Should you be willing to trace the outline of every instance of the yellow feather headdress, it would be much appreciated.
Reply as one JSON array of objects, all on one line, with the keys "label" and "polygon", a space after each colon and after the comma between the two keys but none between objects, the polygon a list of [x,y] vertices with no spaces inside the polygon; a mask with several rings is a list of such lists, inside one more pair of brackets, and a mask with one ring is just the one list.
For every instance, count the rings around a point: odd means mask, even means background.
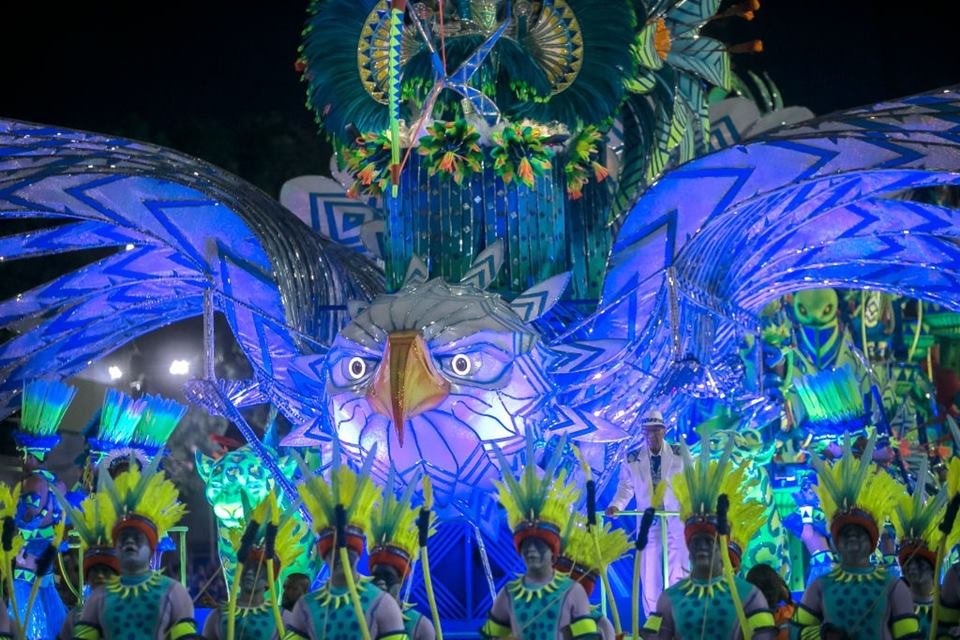
[{"label": "yellow feather headdress", "polygon": [[727,495],[729,502],[727,517],[730,527],[731,553],[735,554],[734,567],[738,568],[745,548],[767,520],[767,507],[759,501],[747,498],[747,496],[754,494],[760,482],[759,478],[750,475],[747,460],[743,460],[740,464],[724,477],[721,493]]},{"label": "yellow feather headdress", "polygon": [[[250,521],[258,523],[252,542],[253,547],[260,549],[265,545],[268,524],[275,522],[278,528],[274,545],[275,557],[282,568],[290,567],[304,551],[304,540],[309,533],[308,528],[294,515],[297,509],[293,508],[281,513],[277,500],[275,490],[271,490],[252,511]],[[230,544],[237,553],[240,549],[245,527],[230,530],[229,535]]]},{"label": "yellow feather headdress", "polygon": [[928,470],[928,460],[924,458],[920,466],[913,495],[902,494],[897,497],[892,520],[901,544],[899,555],[901,565],[916,555],[926,558],[932,565],[936,564],[936,549],[943,535],[939,529],[946,509],[947,497],[947,487],[942,487],[938,493],[931,497],[926,494],[925,482]]},{"label": "yellow feather headdress", "polygon": [[585,518],[578,517],[566,535],[566,543],[562,551],[563,557],[593,573],[616,561],[626,554],[632,546],[624,529],[613,529],[608,521],[601,527],[596,527],[597,545],[594,541],[594,533],[587,530]]},{"label": "yellow feather headdress", "polygon": [[143,531],[152,542],[154,547],[159,539],[164,537],[169,528],[177,523],[186,512],[186,506],[179,501],[179,493],[175,485],[159,470],[160,456],[158,456],[141,471],[134,463],[130,468],[113,479],[105,467],[101,467],[98,484],[98,493],[103,499],[112,503],[113,511],[101,510],[101,516],[114,518],[114,522],[104,522],[104,526],[109,526],[114,536],[123,528],[134,527]]},{"label": "yellow feather headdress", "polygon": [[681,442],[681,451],[686,462],[683,470],[672,479],[672,489],[680,506],[681,518],[685,524],[685,534],[688,539],[700,530],[716,533],[717,500],[723,489],[723,482],[729,470],[734,439],[729,438],[721,455],[715,460],[711,460],[711,443],[707,440],[701,442],[700,452],[696,460],[691,459],[689,451]]},{"label": "yellow feather headdress", "polygon": [[409,483],[398,499],[393,491],[395,473],[391,470],[385,489],[371,516],[370,536],[368,540],[368,551],[371,557],[371,564],[376,564],[372,557],[377,553],[392,548],[401,552],[409,563],[416,558],[419,551],[419,536],[416,522],[419,511],[411,506],[414,483]]},{"label": "yellow feather headdress", "polygon": [[358,554],[362,553],[363,547],[362,539],[370,529],[370,519],[374,504],[380,499],[380,491],[369,475],[376,453],[376,445],[372,448],[359,472],[355,472],[346,465],[341,464],[340,450],[335,440],[332,463],[329,472],[330,481],[314,474],[301,459],[297,458],[304,479],[298,487],[298,493],[313,521],[313,528],[319,534],[318,545],[323,556],[332,544],[338,508],[343,510],[347,529],[347,544]]},{"label": "yellow feather headdress", "polygon": [[[3,525],[3,544],[0,548],[0,577],[6,577],[7,573],[11,568],[13,559],[18,555],[24,543],[22,536],[18,535],[14,520],[20,495],[21,485],[18,481],[12,488],[0,481],[0,521]],[[6,551],[3,546],[10,546]]]},{"label": "yellow feather headdress", "polygon": [[821,502],[821,507],[830,523],[831,533],[835,539],[845,524],[857,524],[867,530],[875,545],[879,538],[879,525],[892,508],[897,496],[902,494],[904,488],[890,476],[872,463],[876,442],[876,435],[872,434],[868,440],[861,457],[854,456],[850,436],[848,432],[844,438],[842,458],[834,462],[826,462],[815,456],[810,459],[818,475],[818,485],[816,490]]},{"label": "yellow feather headdress", "polygon": [[514,541],[518,551],[523,540],[529,537],[539,537],[549,544],[555,556],[559,555],[561,526],[568,521],[571,509],[580,499],[580,489],[569,482],[565,472],[557,473],[565,443],[564,438],[560,441],[541,472],[537,467],[532,435],[528,435],[525,463],[518,479],[511,474],[509,464],[499,449],[495,449],[502,475],[502,482],[495,482],[500,504],[505,508],[509,525],[514,532]]}]

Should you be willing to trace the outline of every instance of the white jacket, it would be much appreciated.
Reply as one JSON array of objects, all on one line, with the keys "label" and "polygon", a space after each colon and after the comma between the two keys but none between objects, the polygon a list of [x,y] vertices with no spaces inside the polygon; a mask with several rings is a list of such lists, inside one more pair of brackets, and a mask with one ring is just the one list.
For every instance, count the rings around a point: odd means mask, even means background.
[{"label": "white jacket", "polygon": [[[628,454],[626,463],[621,464],[617,491],[610,505],[622,511],[632,498],[636,497],[636,510],[641,511],[650,506],[650,497],[652,493],[650,461],[650,449],[645,446]],[[661,449],[661,479],[666,485],[666,489],[663,508],[668,511],[679,511],[679,504],[672,491],[673,477],[684,469],[684,462],[678,446],[665,443]]]}]

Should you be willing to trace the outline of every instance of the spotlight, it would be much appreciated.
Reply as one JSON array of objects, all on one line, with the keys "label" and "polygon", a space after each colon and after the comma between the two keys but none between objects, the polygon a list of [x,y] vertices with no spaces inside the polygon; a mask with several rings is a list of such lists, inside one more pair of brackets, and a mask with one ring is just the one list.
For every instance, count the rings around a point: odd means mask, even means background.
[{"label": "spotlight", "polygon": [[108,373],[111,380],[117,380],[123,377],[123,371],[119,366],[113,365],[108,367]]},{"label": "spotlight", "polygon": [[185,360],[178,359],[172,361],[170,365],[169,372],[172,375],[186,375],[189,373],[190,365],[189,361]]}]

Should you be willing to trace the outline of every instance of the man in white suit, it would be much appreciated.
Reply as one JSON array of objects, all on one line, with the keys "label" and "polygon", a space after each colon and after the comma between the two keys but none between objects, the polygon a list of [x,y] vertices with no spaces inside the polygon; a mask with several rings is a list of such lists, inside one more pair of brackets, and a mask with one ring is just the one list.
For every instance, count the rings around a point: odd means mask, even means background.
[{"label": "man in white suit", "polygon": [[[626,462],[620,468],[617,492],[606,511],[607,515],[614,516],[634,498],[636,502],[636,510],[641,511],[650,506],[662,511],[679,512],[679,506],[671,487],[672,478],[684,469],[684,460],[677,446],[668,444],[664,442],[665,428],[662,414],[658,411],[651,411],[640,422],[646,440],[642,447],[629,453]],[[686,551],[684,537],[684,526],[678,516],[669,516],[667,520],[667,545],[668,585],[663,584],[662,518],[656,518],[649,533],[648,542],[641,556],[642,597],[645,612],[648,616],[655,610],[658,597],[665,588],[680,580],[687,572],[685,565]],[[650,505],[654,487],[662,481],[667,485],[662,504]]]}]

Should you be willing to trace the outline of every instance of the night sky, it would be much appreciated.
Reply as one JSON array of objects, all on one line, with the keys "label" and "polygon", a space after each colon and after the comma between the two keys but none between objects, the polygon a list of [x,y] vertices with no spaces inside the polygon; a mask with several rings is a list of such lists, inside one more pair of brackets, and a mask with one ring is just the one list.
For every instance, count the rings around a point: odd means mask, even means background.
[{"label": "night sky", "polygon": [[[189,3],[88,2],[84,3],[15,2],[3,9],[4,38],[0,38],[0,76],[5,84],[0,94],[0,115],[145,139],[196,154],[236,172],[273,193],[287,176],[324,171],[326,150],[304,105],[304,88],[293,68],[307,2],[225,2],[218,0],[197,0]],[[882,3],[878,2],[811,2],[804,0],[764,0],[754,22],[732,21],[722,32],[729,43],[758,38],[765,42],[764,54],[735,56],[736,69],[766,70],[781,89],[787,104],[803,104],[818,114],[921,92],[960,81],[960,48],[955,45],[960,9],[955,2]]]}]

